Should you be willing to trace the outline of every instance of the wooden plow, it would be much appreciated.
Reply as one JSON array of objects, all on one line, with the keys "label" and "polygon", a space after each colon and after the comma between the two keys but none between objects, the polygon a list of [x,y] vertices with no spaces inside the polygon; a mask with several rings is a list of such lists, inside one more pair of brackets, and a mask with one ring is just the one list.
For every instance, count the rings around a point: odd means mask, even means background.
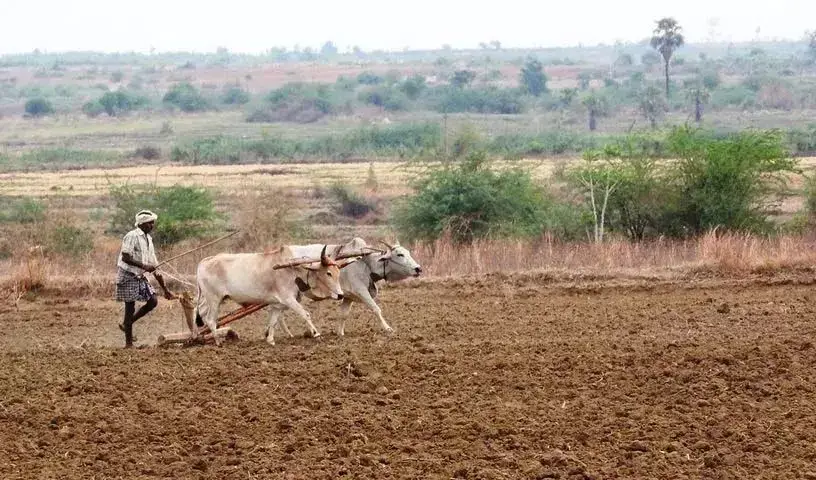
[{"label": "wooden plow", "polygon": [[[214,343],[213,336],[206,325],[201,327],[195,326],[195,309],[190,295],[186,291],[178,298],[184,311],[185,322],[189,331],[187,332],[163,335],[158,336],[157,345],[160,347],[172,345],[190,346]],[[218,318],[216,334],[220,337],[226,340],[238,340],[238,334],[226,325],[251,314],[267,306],[267,304],[249,304]],[[190,327],[196,328],[199,336],[193,340],[189,332]]]}]

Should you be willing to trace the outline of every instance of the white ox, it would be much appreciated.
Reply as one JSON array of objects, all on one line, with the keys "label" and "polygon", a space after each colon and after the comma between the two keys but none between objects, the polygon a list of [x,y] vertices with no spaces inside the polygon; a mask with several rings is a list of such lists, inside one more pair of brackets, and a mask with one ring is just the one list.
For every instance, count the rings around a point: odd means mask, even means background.
[{"label": "white ox", "polygon": [[[198,290],[196,324],[200,326],[206,323],[218,346],[222,340],[216,332],[220,306],[226,298],[244,306],[252,304],[267,304],[270,309],[269,326],[266,337],[267,343],[274,344],[273,328],[282,312],[288,308],[294,311],[309,324],[313,338],[320,335],[311,320],[311,316],[299,302],[303,291],[321,298],[344,299],[339,280],[341,269],[355,262],[351,260],[339,265],[326,254],[326,246],[319,246],[316,253],[304,256],[291,246],[282,246],[277,251],[265,253],[225,253],[205,258],[199,263],[196,273]],[[193,339],[197,338],[198,329],[193,326],[191,333]]]},{"label": "white ox", "polygon": [[[361,302],[368,306],[376,315],[385,331],[389,333],[393,330],[383,317],[381,309],[374,299],[378,293],[377,281],[385,280],[390,283],[412,277],[418,277],[422,271],[421,267],[412,257],[409,251],[397,242],[394,246],[381,242],[387,247],[386,251],[373,251],[362,238],[356,237],[342,245],[328,244],[328,249],[335,256],[345,253],[369,251],[355,262],[342,270],[340,276],[340,284],[344,294],[341,306],[342,317],[337,332],[342,337],[352,302]],[[318,244],[289,246],[295,256],[305,256],[314,255],[319,252],[322,245]],[[309,298],[318,301],[327,299],[310,293]],[[286,333],[292,336],[285,322],[281,317],[282,326]]]}]

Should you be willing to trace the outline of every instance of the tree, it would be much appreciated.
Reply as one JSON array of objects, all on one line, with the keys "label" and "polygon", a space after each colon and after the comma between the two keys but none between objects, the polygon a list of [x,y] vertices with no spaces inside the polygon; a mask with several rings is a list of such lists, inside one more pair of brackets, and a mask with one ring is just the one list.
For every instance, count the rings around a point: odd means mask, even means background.
[{"label": "tree", "polygon": [[525,90],[533,96],[539,96],[543,93],[547,93],[548,90],[546,84],[547,78],[543,71],[543,67],[540,61],[532,57],[527,60],[520,73],[520,82]]},{"label": "tree", "polygon": [[320,55],[323,57],[329,57],[337,55],[338,50],[335,44],[331,41],[326,41],[322,46],[320,50]]},{"label": "tree", "polygon": [[664,63],[665,79],[666,97],[668,100],[669,94],[669,66],[671,58],[674,52],[684,44],[684,37],[681,32],[682,28],[674,18],[668,17],[657,21],[657,26],[653,32],[654,35],[650,41],[651,46],[660,53],[663,58]]},{"label": "tree", "polygon": [[560,102],[563,108],[569,108],[578,95],[578,88],[566,88],[561,90]]},{"label": "tree", "polygon": [[588,198],[588,203],[592,213],[593,229],[593,242],[598,243],[603,243],[606,221],[606,214],[610,196],[615,190],[620,181],[618,170],[607,162],[602,152],[591,150],[584,153],[583,157],[584,163],[572,170],[569,177],[573,183],[579,186]]},{"label": "tree", "polygon": [[40,117],[56,112],[51,102],[44,98],[39,97],[37,98],[32,98],[25,103],[25,110],[26,114],[32,117]]},{"label": "tree", "polygon": [[710,92],[705,86],[702,81],[694,81],[689,84],[686,94],[688,100],[692,101],[694,105],[695,118],[695,122],[699,123],[702,121],[703,105],[707,103],[710,97]]},{"label": "tree", "polygon": [[783,132],[777,130],[761,131],[743,131],[725,135],[684,126],[675,128],[667,137],[668,153],[677,160],[674,169],[679,190],[677,197],[679,202],[670,216],[677,229],[694,234],[703,232],[716,227],[746,231],[765,231],[772,227],[766,216],[774,209],[778,208],[788,189],[787,180],[792,173],[800,173],[797,161],[789,156]]},{"label": "tree", "polygon": [[806,32],[806,40],[808,43],[808,53],[812,60],[816,62],[816,30]]},{"label": "tree", "polygon": [[401,84],[400,88],[410,100],[414,100],[419,97],[419,96],[426,87],[426,80],[424,76],[419,73],[408,78]]},{"label": "tree", "polygon": [[593,92],[583,98],[582,103],[587,109],[588,115],[589,131],[596,131],[597,117],[603,116],[608,113],[608,103],[606,98],[594,92]]},{"label": "tree", "polygon": [[475,71],[469,70],[459,70],[455,72],[450,81],[452,85],[458,88],[463,88],[469,86],[471,82],[475,79],[476,75]]},{"label": "tree", "polygon": [[646,119],[648,119],[652,128],[656,128],[658,119],[662,117],[667,107],[666,101],[662,96],[660,91],[657,87],[650,85],[643,90],[640,95],[639,109]]}]

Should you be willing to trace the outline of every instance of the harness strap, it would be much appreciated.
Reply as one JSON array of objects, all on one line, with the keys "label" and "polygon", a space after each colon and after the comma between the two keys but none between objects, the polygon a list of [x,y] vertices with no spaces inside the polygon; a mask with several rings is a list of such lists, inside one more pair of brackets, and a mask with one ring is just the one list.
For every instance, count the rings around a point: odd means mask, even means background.
[{"label": "harness strap", "polygon": [[308,283],[308,279],[311,272],[310,270],[307,270],[306,281],[296,276],[295,282],[298,289],[300,293],[309,298],[315,301],[325,300],[327,298],[322,298],[315,295],[311,292],[311,287]]}]

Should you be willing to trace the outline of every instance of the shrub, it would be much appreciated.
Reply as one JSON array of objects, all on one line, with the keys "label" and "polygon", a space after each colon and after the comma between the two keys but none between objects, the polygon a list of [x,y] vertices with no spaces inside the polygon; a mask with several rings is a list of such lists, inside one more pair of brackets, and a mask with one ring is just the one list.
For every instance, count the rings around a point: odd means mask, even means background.
[{"label": "shrub", "polygon": [[205,99],[195,87],[188,82],[173,85],[164,96],[162,100],[165,104],[172,105],[185,112],[189,112],[204,111],[210,108],[209,102]]},{"label": "shrub", "polygon": [[133,220],[135,213],[142,209],[149,209],[157,213],[159,218],[153,235],[157,245],[169,245],[188,238],[198,238],[213,232],[216,223],[220,218],[215,209],[213,196],[207,189],[177,185],[170,187],[137,187],[124,185],[111,187],[110,192],[115,208],[108,232],[123,235],[133,228]]},{"label": "shrub", "polygon": [[109,91],[105,93],[96,101],[86,103],[83,107],[83,112],[92,117],[99,115],[101,112],[105,112],[108,116],[119,116],[125,113],[147,106],[150,102],[147,97],[130,93],[124,90],[119,90],[114,92]]},{"label": "shrub", "polygon": [[242,105],[248,103],[250,99],[250,95],[247,91],[236,85],[226,86],[223,92],[221,99],[222,103],[229,105]]},{"label": "shrub", "polygon": [[348,185],[341,183],[335,183],[330,187],[329,194],[339,203],[338,212],[343,215],[354,218],[360,218],[375,211],[377,206],[374,202],[368,200],[361,195],[351,189]]},{"label": "shrub", "polygon": [[266,108],[257,111],[247,117],[247,121],[288,121],[300,123],[310,123],[318,120],[324,116],[337,113],[341,111],[350,109],[349,103],[344,104],[328,84],[317,84],[301,82],[293,82],[271,92],[266,98],[267,104]]},{"label": "shrub", "polygon": [[119,153],[99,150],[79,150],[64,148],[43,148],[45,149],[31,150],[24,153],[18,158],[19,168],[26,170],[70,169],[94,166],[108,166],[118,161],[121,157]]},{"label": "shrub", "polygon": [[441,112],[456,113],[466,112],[483,113],[514,114],[522,113],[525,107],[517,90],[503,89],[492,87],[481,89],[464,89],[448,87],[440,87],[434,90],[434,109]]},{"label": "shrub", "polygon": [[366,71],[361,73],[357,76],[357,83],[364,85],[375,85],[383,83],[383,78],[371,72]]},{"label": "shrub", "polygon": [[7,198],[2,199],[4,205],[0,211],[0,222],[9,223],[33,223],[42,221],[45,217],[45,205],[38,199],[28,197],[16,198]]},{"label": "shrub", "polygon": [[517,168],[501,171],[492,169],[484,152],[474,151],[463,161],[444,164],[421,175],[414,183],[415,193],[397,206],[394,219],[402,239],[431,241],[448,232],[455,242],[469,243],[478,238],[532,236],[541,234],[545,229],[549,204],[544,192],[535,185],[529,172]]},{"label": "shrub", "polygon": [[82,108],[83,113],[90,117],[94,118],[106,112],[104,108],[99,101],[91,101],[85,103]]},{"label": "shrub", "polygon": [[49,238],[50,249],[54,251],[71,257],[75,259],[85,255],[93,250],[93,238],[91,233],[86,229],[77,227],[70,225],[59,225],[54,229]]},{"label": "shrub", "polygon": [[132,156],[142,158],[148,160],[152,160],[157,159],[161,157],[161,149],[158,147],[148,145],[146,146],[141,146],[136,148]]},{"label": "shrub", "polygon": [[547,78],[543,71],[543,67],[540,61],[534,58],[529,58],[521,69],[520,76],[520,83],[526,92],[534,96],[539,96],[544,93],[547,93]]},{"label": "shrub", "polygon": [[563,177],[571,188],[581,196],[586,217],[592,219],[596,241],[602,241],[604,229],[621,232],[636,241],[659,233],[659,222],[671,203],[672,191],[665,178],[665,173],[646,146],[646,139],[633,135],[620,142],[608,145],[604,148],[584,151],[584,162],[570,168],[558,176]]},{"label": "shrub", "polygon": [[738,86],[721,87],[714,90],[711,94],[711,105],[716,108],[720,108],[730,106],[742,108],[748,108],[753,107],[756,103],[756,92],[745,86],[737,85]]},{"label": "shrub", "polygon": [[426,80],[424,76],[417,74],[406,79],[400,86],[400,90],[411,100],[416,100],[426,88]]},{"label": "shrub", "polygon": [[51,102],[46,99],[41,97],[31,99],[26,102],[24,108],[27,115],[34,117],[40,117],[55,113],[55,110]]},{"label": "shrub", "polygon": [[722,227],[735,230],[762,231],[768,228],[767,215],[770,207],[775,205],[786,185],[785,175],[797,171],[796,162],[788,157],[781,131],[745,131],[718,137],[709,132],[679,126],[671,132],[668,138],[670,153],[679,159],[674,172],[678,190],[678,202],[671,214],[670,233],[686,232],[697,233],[716,227]]}]

